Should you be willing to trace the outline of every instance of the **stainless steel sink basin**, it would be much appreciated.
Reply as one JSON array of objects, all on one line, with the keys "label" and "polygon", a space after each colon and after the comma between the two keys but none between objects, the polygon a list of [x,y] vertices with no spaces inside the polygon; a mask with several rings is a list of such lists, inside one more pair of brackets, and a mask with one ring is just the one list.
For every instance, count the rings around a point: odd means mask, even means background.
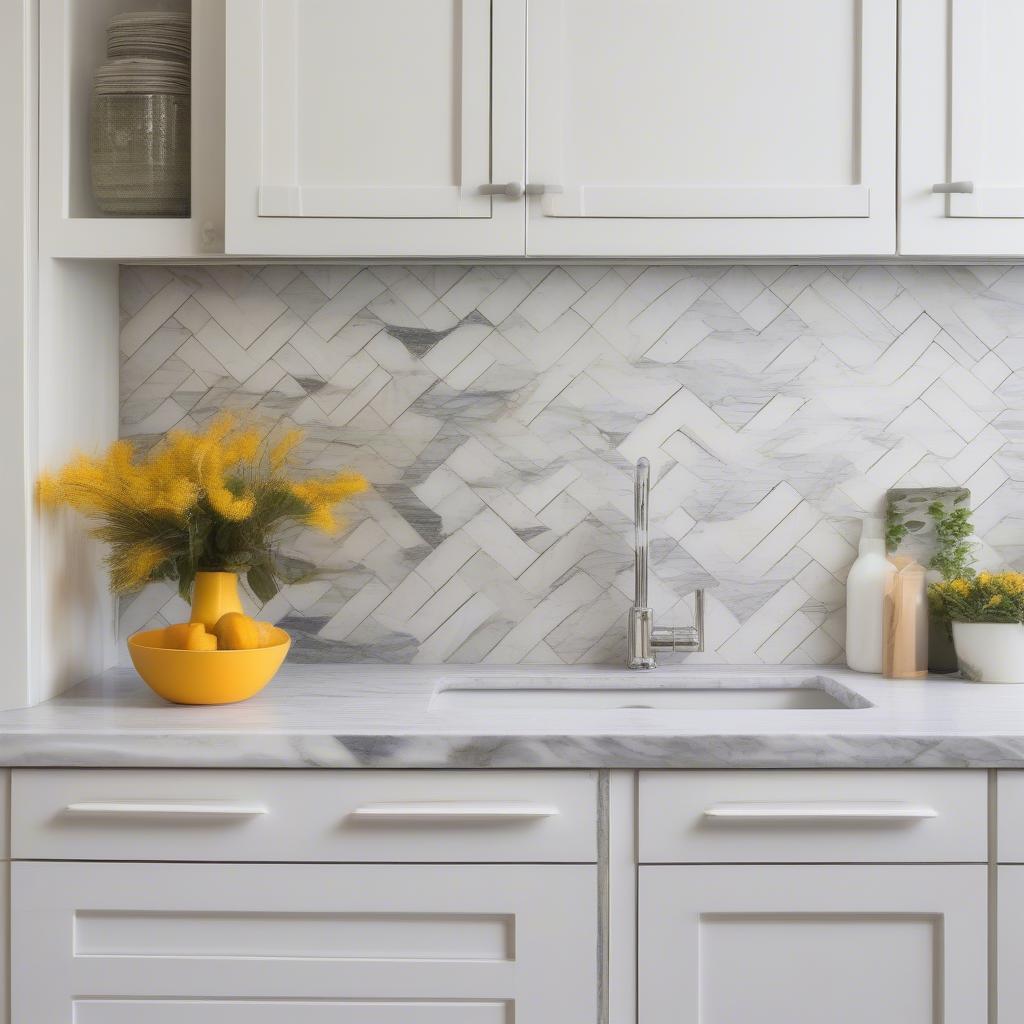
[{"label": "stainless steel sink basin", "polygon": [[832,679],[821,675],[726,677],[709,674],[670,678],[657,682],[644,679],[626,682],[621,675],[593,675],[581,676],[490,676],[449,678],[440,680],[429,705],[430,711],[473,710],[571,710],[634,711],[819,710],[858,709],[872,706],[865,698]]}]

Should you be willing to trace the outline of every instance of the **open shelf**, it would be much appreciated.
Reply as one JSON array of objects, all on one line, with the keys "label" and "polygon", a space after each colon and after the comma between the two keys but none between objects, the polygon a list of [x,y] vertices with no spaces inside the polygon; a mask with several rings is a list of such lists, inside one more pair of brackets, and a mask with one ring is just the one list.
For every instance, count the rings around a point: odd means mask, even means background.
[{"label": "open shelf", "polygon": [[[40,244],[42,256],[111,259],[181,259],[223,253],[223,207],[224,55],[225,51],[224,0],[43,0],[40,11]],[[89,147],[89,123],[93,74],[106,57],[106,30],[109,19],[118,13],[149,10],[192,11],[192,90],[191,216],[186,218],[119,217],[99,211],[92,196]]]}]

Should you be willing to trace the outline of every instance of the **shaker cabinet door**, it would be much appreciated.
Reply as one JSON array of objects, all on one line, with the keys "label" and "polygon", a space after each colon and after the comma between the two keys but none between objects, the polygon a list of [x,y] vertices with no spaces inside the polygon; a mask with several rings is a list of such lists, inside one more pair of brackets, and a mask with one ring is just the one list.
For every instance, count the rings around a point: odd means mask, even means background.
[{"label": "shaker cabinet door", "polygon": [[1019,59],[1024,42],[1024,3],[1014,0],[903,0],[901,43],[901,253],[908,255],[974,255],[1019,256],[1024,254],[1024,134],[1021,130],[1020,97],[1024,89],[1024,63]]},{"label": "shaker cabinet door", "polygon": [[525,0],[227,0],[226,250],[230,253],[290,255],[521,255],[524,247],[524,205],[517,195],[487,194],[489,184],[523,183]]},{"label": "shaker cabinet door", "polygon": [[597,1013],[597,882],[595,866],[177,864],[22,862],[14,866],[12,1024],[388,1024],[540,1024],[593,1024]]},{"label": "shaker cabinet door", "polygon": [[528,40],[528,203],[527,248],[530,255],[639,256],[887,254],[895,252],[896,0],[728,0],[530,0]]},{"label": "shaker cabinet door", "polygon": [[641,866],[639,900],[639,1024],[936,1024],[979,1024],[987,1015],[987,944],[986,867],[982,865],[727,865],[719,866]]},{"label": "shaker cabinet door", "polygon": [[1024,960],[1024,864],[1005,865],[1001,864],[998,869],[998,939],[997,943],[998,957],[997,977],[998,1005],[998,1024],[1016,1024],[1021,1018],[1024,1001],[1024,975],[1021,970],[1021,965]]}]

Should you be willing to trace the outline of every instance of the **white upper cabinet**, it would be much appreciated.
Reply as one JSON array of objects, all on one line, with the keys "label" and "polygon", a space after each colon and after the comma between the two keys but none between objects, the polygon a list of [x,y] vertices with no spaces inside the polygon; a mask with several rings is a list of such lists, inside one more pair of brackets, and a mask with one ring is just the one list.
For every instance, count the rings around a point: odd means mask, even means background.
[{"label": "white upper cabinet", "polygon": [[529,197],[527,246],[529,255],[638,256],[892,254],[895,245],[896,0],[594,0],[530,0],[528,40],[528,180],[539,194]]},{"label": "white upper cabinet", "polygon": [[908,255],[1024,255],[1024,134],[1020,129],[1020,98],[1024,90],[1024,61],[1019,57],[1024,40],[1024,5],[1018,0],[904,0],[902,9],[901,220],[901,252]]},{"label": "white upper cabinet", "polygon": [[226,251],[230,254],[373,256],[715,256],[892,254],[895,250],[896,0],[567,0],[513,0],[228,0]]},{"label": "white upper cabinet", "polygon": [[[523,177],[525,0],[270,0],[227,0],[227,252],[248,254],[389,256],[522,255],[524,247],[523,205],[518,195]],[[491,182],[512,183],[511,196],[485,194]]]}]

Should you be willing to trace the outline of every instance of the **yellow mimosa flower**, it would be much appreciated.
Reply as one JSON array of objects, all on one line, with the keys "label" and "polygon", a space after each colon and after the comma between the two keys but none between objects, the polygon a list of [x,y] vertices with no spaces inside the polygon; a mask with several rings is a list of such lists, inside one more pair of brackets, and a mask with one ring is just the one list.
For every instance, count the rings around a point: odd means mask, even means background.
[{"label": "yellow mimosa flower", "polygon": [[93,535],[111,547],[107,562],[112,590],[120,594],[137,589],[153,579],[178,579],[180,593],[187,598],[196,571],[209,568],[245,572],[257,598],[269,600],[282,582],[308,578],[314,567],[278,557],[275,540],[287,524],[301,523],[331,533],[339,527],[333,508],[342,500],[367,489],[365,478],[350,471],[293,482],[283,471],[289,455],[302,440],[302,432],[292,428],[271,445],[262,426],[241,426],[231,413],[218,415],[200,431],[174,430],[149,451],[140,454],[130,441],[118,441],[99,456],[76,455],[59,473],[40,475],[36,493],[41,507],[69,506],[94,520]]},{"label": "yellow mimosa flower", "polygon": [[291,454],[300,443],[303,438],[303,432],[297,429],[292,429],[285,433],[274,445],[270,450],[269,456],[271,469],[276,471],[282,468],[287,462]]}]

